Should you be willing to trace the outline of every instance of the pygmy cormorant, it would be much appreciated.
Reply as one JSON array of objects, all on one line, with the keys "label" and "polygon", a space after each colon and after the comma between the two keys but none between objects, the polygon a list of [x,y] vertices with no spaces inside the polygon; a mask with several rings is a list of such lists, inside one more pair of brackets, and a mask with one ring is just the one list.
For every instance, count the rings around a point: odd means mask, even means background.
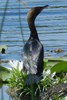
[{"label": "pygmy cormorant", "polygon": [[35,22],[35,19],[37,16],[44,8],[48,7],[48,5],[41,7],[34,7],[30,9],[27,15],[27,20],[30,30],[31,34],[30,32],[30,36],[23,49],[23,65],[25,70],[27,74],[37,74],[35,75],[41,76],[43,71],[43,65],[44,65],[43,61],[44,55],[44,51],[43,46],[40,41],[38,35],[34,22]]}]

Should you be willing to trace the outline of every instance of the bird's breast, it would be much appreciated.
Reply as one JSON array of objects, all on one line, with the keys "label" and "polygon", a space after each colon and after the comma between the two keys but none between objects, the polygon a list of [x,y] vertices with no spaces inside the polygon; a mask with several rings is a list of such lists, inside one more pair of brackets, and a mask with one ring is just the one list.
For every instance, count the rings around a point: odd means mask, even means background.
[{"label": "bird's breast", "polygon": [[42,47],[42,44],[39,42],[41,41],[39,41],[35,39],[36,40],[28,41],[24,47],[23,52],[25,55],[26,56],[28,57],[33,56],[33,59],[35,59],[39,54]]},{"label": "bird's breast", "polygon": [[23,59],[24,65],[26,69],[28,72],[28,74],[30,69],[31,73],[33,72],[33,74],[36,74],[37,72],[37,64],[39,56],[40,53],[42,48],[42,44],[39,42],[41,41],[39,41],[35,39],[36,40],[29,40],[25,45],[23,51]]}]

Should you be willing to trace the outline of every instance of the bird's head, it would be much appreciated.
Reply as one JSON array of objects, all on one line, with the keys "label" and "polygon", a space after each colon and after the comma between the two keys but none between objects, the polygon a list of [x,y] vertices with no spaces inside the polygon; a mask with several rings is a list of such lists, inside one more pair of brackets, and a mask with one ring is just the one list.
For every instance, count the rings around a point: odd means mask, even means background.
[{"label": "bird's head", "polygon": [[30,21],[34,21],[36,17],[43,9],[48,7],[48,5],[40,7],[34,7],[30,9],[27,15],[27,20]]}]

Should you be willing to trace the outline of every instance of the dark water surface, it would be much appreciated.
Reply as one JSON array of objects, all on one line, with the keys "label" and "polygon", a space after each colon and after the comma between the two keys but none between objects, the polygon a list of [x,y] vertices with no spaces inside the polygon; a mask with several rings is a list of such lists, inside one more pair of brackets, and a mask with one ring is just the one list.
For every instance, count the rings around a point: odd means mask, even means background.
[{"label": "dark water surface", "polygon": [[[32,7],[37,6],[42,6],[47,4],[49,5],[48,9],[44,9],[39,15],[36,19],[36,25],[39,37],[43,45],[44,45],[45,57],[49,56],[50,57],[55,57],[67,55],[67,0],[37,0],[39,1],[34,0],[30,1],[32,0],[19,0],[21,1],[20,3],[20,7],[21,15],[20,13],[22,20],[21,18],[22,26],[22,34],[21,31],[19,20],[19,4],[18,0],[9,0],[7,9],[5,18],[3,28],[1,33],[0,34],[1,34],[1,38],[0,43],[2,45],[7,45],[8,47],[7,51],[6,49],[6,54],[2,55],[1,53],[1,59],[16,59],[21,60],[22,58],[22,50],[24,45],[23,38],[24,38],[25,43],[29,37],[30,34],[26,18],[28,10]],[[0,24],[1,26],[4,10],[4,8],[7,0],[0,0]],[[58,49],[56,48],[59,48],[65,51],[63,52],[58,54],[49,52],[52,50]]]},{"label": "dark water surface", "polygon": [[[22,50],[25,43],[29,37],[30,33],[27,22],[26,18],[28,10],[32,7],[37,6],[43,6],[47,4],[49,5],[48,9],[44,9],[41,13],[36,19],[36,24],[37,30],[39,34],[38,34],[41,41],[44,46],[45,57],[58,57],[67,55],[67,0],[20,0],[20,7],[21,15],[20,13],[22,20],[21,18],[22,26],[22,32],[21,34],[21,29],[19,21],[19,4],[18,0],[9,0],[7,9],[6,14],[2,31],[0,34],[0,45],[7,45],[8,47],[7,51],[6,49],[6,54],[0,54],[0,58],[4,60],[15,59],[21,60],[22,58]],[[7,0],[0,0],[0,29],[1,27],[3,16],[5,5]],[[11,100],[9,96],[4,92],[6,87],[2,87],[0,91],[0,100]],[[53,52],[52,53],[49,51],[54,50],[58,48],[61,48],[64,52],[57,54]]]}]

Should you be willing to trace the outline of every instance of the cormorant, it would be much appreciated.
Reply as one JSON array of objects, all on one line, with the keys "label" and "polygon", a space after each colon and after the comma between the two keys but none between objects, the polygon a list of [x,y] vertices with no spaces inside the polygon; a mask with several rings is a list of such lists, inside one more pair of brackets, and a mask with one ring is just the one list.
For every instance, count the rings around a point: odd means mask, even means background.
[{"label": "cormorant", "polygon": [[27,74],[35,74],[39,76],[41,76],[42,75],[44,62],[43,63],[44,54],[44,50],[43,46],[40,41],[38,35],[36,28],[34,23],[35,19],[40,12],[45,8],[49,6],[47,4],[46,6],[40,7],[34,7],[30,9],[27,15],[27,19],[31,34],[30,32],[30,36],[23,49],[23,62],[24,70],[25,70]]}]

